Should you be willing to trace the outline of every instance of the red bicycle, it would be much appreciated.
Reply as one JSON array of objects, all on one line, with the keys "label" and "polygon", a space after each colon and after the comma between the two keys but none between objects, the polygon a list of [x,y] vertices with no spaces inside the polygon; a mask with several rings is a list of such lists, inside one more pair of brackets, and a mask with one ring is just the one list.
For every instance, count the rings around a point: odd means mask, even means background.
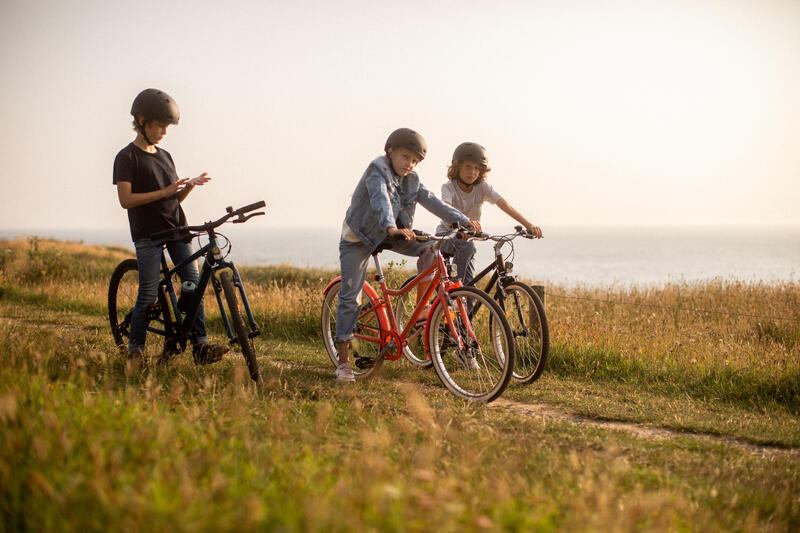
[{"label": "red bicycle", "polygon": [[[377,273],[374,279],[378,286],[378,290],[368,283],[364,284],[361,295],[361,306],[351,345],[352,367],[357,379],[374,376],[386,359],[394,361],[400,359],[409,340],[424,335],[425,354],[432,362],[438,376],[447,389],[463,399],[478,402],[490,402],[503,392],[511,377],[514,366],[514,343],[509,325],[498,304],[486,292],[474,287],[465,287],[449,278],[452,265],[439,251],[442,242],[455,237],[456,231],[444,236],[435,236],[416,231],[419,241],[434,240],[435,262],[412,281],[399,289],[390,289],[387,285],[379,257],[380,252],[392,246],[384,242],[372,254]],[[338,276],[325,287],[321,318],[323,341],[333,366],[338,365],[338,354],[334,344],[336,327],[338,296],[342,280]],[[419,286],[424,286],[421,297],[401,331],[392,307],[392,298],[406,295]],[[426,318],[422,316],[429,301],[431,305]],[[425,318],[423,327],[419,318]]]}]

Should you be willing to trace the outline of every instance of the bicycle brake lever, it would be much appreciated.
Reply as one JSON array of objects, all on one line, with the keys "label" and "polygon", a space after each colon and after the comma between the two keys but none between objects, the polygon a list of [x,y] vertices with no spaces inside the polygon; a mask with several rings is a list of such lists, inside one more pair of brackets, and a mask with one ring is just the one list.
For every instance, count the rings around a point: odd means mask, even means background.
[{"label": "bicycle brake lever", "polygon": [[239,215],[239,217],[231,222],[235,224],[237,223],[241,223],[245,222],[251,218],[255,216],[263,215],[266,213],[264,212],[257,212],[246,215]]}]

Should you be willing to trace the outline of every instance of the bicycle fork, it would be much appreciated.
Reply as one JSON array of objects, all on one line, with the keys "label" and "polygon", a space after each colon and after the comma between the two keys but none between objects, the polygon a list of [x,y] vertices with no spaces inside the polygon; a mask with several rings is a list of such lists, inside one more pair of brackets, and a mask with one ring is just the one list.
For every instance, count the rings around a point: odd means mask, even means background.
[{"label": "bicycle fork", "polygon": [[[446,291],[442,291],[443,294],[440,299],[445,307],[445,318],[452,336],[457,342],[457,348],[463,354],[467,349],[467,343],[465,342],[462,334],[456,326],[455,321],[455,313],[452,312],[452,306],[453,300]],[[475,334],[469,319],[469,315],[463,303],[460,299],[456,299],[458,312],[461,319],[460,324],[465,331],[468,337],[472,339],[479,347],[479,342]]]},{"label": "bicycle fork", "polygon": [[[245,292],[244,287],[238,269],[231,263],[225,263],[218,268],[214,269],[214,273],[211,277],[211,281],[216,300],[220,310],[224,310],[222,295],[223,292],[221,284],[216,275],[216,271],[224,267],[230,268],[233,274],[232,280],[234,287],[240,296],[250,329],[249,337],[254,338],[260,334]],[[235,335],[226,312],[221,312],[221,318],[229,339],[234,339]]]}]

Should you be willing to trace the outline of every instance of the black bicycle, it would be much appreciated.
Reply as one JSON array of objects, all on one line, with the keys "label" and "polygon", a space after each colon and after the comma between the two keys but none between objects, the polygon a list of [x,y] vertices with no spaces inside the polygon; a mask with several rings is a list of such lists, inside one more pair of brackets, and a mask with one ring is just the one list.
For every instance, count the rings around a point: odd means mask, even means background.
[{"label": "black bicycle", "polygon": [[538,294],[527,284],[518,280],[512,275],[513,263],[503,256],[502,247],[507,244],[510,246],[509,259],[514,257],[514,239],[518,237],[532,239],[533,235],[521,226],[515,226],[515,232],[503,235],[485,236],[485,239],[494,241],[495,260],[475,276],[467,285],[475,286],[491,272],[491,276],[487,284],[482,289],[486,292],[493,295],[505,313],[511,329],[515,347],[516,360],[512,378],[526,384],[535,381],[544,370],[549,354],[549,330],[543,303]]},{"label": "black bicycle", "polygon": [[[224,235],[216,233],[216,228],[227,222],[242,223],[265,212],[251,212],[266,206],[264,200],[235,210],[231,207],[226,208],[227,213],[217,220],[196,226],[184,226],[154,233],[151,239],[162,244],[161,261],[161,273],[156,300],[149,307],[147,313],[148,324],[147,331],[163,338],[163,343],[151,342],[147,344],[161,350],[155,352],[159,362],[165,362],[174,355],[184,351],[198,316],[204,293],[210,280],[219,307],[222,320],[231,344],[237,344],[246,361],[251,378],[259,384],[261,380],[252,339],[259,334],[245,291],[241,277],[233,262],[226,260],[231,248],[229,240]],[[138,295],[138,268],[136,259],[126,259],[118,265],[111,276],[108,297],[108,307],[111,329],[115,342],[120,349],[127,350],[132,312]],[[165,244],[170,241],[189,241],[207,234],[208,242],[183,262],[170,269],[164,251]],[[197,285],[185,306],[186,297],[179,299],[174,288],[178,272],[186,266],[200,257],[204,258]],[[223,305],[222,298],[223,292],[230,315],[230,321]],[[218,244],[218,237],[226,239],[222,249]],[[242,314],[239,298],[244,309],[247,321]]]},{"label": "black bicycle", "polygon": [[[517,225],[514,233],[492,236],[483,233],[472,236],[477,240],[494,240],[495,260],[473,278],[467,285],[475,286],[491,272],[492,276],[482,290],[493,296],[500,306],[509,324],[514,342],[515,362],[512,377],[521,383],[530,383],[536,380],[544,370],[549,352],[549,330],[543,303],[540,298],[530,286],[511,275],[513,265],[511,261],[507,261],[502,252],[503,246],[507,244],[512,248],[508,255],[513,258],[514,252],[513,240],[518,237],[533,239],[533,235]],[[423,367],[430,367],[432,362],[426,355],[422,342],[411,335],[403,348],[403,355],[413,364]],[[398,326],[403,327],[410,319],[409,312],[413,305],[409,298],[400,298],[395,301],[395,315]],[[445,254],[445,259],[448,269],[455,271],[455,264],[451,264],[451,254]],[[403,287],[412,282],[416,276],[412,276],[403,283]],[[479,307],[470,309],[470,316],[478,311]]]}]

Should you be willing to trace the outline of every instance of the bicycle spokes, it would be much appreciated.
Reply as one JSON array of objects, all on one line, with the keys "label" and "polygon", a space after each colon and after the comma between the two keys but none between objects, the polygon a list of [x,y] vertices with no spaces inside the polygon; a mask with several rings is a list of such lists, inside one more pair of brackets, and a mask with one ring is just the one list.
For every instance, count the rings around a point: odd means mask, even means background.
[{"label": "bicycle spokes", "polygon": [[476,401],[490,401],[498,396],[506,386],[513,366],[513,344],[508,326],[498,306],[483,292],[471,287],[463,287],[449,292],[451,305],[438,304],[434,311],[429,339],[434,365],[441,380],[451,391],[463,398]]}]

